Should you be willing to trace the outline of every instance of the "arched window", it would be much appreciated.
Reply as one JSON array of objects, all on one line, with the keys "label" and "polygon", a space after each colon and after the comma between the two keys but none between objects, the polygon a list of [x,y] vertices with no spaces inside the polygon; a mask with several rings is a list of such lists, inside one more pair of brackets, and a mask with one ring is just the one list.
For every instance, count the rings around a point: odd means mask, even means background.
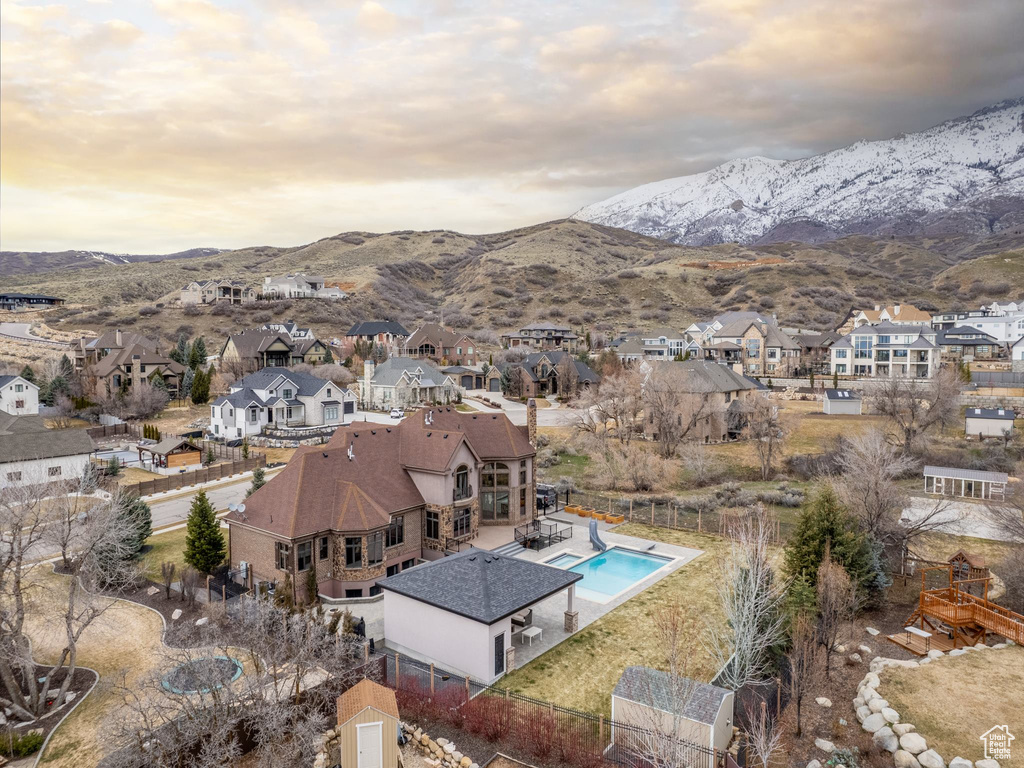
[{"label": "arched window", "polygon": [[480,497],[482,518],[486,520],[507,520],[509,516],[509,494],[510,472],[508,465],[500,462],[493,462],[484,465],[481,471],[481,489]]},{"label": "arched window", "polygon": [[470,497],[472,493],[469,482],[469,467],[466,465],[460,465],[455,472],[455,477],[454,500],[459,501]]}]

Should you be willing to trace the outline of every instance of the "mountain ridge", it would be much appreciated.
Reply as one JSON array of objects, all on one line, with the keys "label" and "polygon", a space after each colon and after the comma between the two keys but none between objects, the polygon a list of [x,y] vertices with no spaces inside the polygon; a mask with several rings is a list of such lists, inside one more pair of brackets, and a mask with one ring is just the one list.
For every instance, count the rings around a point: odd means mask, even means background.
[{"label": "mountain ridge", "polygon": [[705,172],[644,184],[578,210],[571,218],[620,228],[682,244],[699,246],[731,242],[753,245],[788,241],[821,242],[848,235],[909,236],[940,234],[968,234],[980,237],[1024,230],[1024,98],[1006,100],[916,133],[902,133],[890,139],[859,142],[798,160],[779,160],[758,156],[731,160]]}]

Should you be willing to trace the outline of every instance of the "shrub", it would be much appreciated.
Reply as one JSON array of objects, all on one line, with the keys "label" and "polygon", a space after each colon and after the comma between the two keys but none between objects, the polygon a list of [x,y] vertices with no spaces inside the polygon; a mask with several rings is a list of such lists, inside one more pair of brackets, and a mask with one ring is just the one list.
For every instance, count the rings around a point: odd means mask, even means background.
[{"label": "shrub", "polygon": [[138,312],[141,316],[146,317],[156,315],[160,313],[160,308],[156,306],[147,305],[139,308]]},{"label": "shrub", "polygon": [[618,277],[621,279],[633,279],[641,277],[640,273],[635,270],[623,270],[618,273]]},{"label": "shrub", "polygon": [[30,731],[23,734],[11,733],[11,735],[0,738],[0,753],[12,758],[22,758],[30,756],[39,750],[45,741],[43,735],[37,731]]},{"label": "shrub", "polygon": [[514,293],[511,289],[503,286],[498,286],[493,289],[493,293],[497,295],[505,298],[509,298],[513,297]]}]

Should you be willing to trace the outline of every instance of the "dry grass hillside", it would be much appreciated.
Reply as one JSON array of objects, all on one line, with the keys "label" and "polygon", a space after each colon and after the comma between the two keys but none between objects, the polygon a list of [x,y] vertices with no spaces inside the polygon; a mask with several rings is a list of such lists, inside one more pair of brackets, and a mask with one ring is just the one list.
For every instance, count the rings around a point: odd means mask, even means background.
[{"label": "dry grass hillside", "polygon": [[[322,337],[340,336],[356,319],[393,318],[411,325],[444,315],[445,323],[468,330],[501,332],[541,318],[561,321],[609,335],[629,329],[667,325],[679,327],[723,309],[755,309],[776,313],[784,325],[823,329],[834,326],[851,307],[905,301],[930,309],[1024,295],[1024,237],[1003,237],[979,242],[961,237],[882,239],[856,236],[818,245],[786,243],[755,247],[726,244],[708,247],[680,246],[629,232],[573,220],[561,220],[497,234],[467,235],[446,231],[342,234],[295,248],[255,247],[190,258],[15,275],[4,279],[8,290],[35,291],[66,297],[71,306],[48,314],[47,322],[57,330],[99,330],[120,326],[172,340],[180,333],[221,339],[227,331],[287,318],[312,327]],[[246,307],[207,307],[187,311],[177,304],[178,290],[193,279],[229,276],[257,286],[265,276],[296,271],[320,274],[352,295],[347,301],[262,302]]]}]

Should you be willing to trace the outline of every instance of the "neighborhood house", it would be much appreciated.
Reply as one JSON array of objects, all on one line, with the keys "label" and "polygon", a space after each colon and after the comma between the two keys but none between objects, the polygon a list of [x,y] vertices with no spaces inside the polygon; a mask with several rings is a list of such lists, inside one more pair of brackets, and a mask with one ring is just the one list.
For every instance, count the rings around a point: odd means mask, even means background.
[{"label": "neighborhood house", "polygon": [[39,413],[39,386],[19,376],[9,375],[0,375],[0,411],[13,415],[33,415]]},{"label": "neighborhood house", "polygon": [[185,305],[210,304],[216,303],[247,304],[257,301],[256,291],[238,280],[228,279],[221,280],[194,281],[183,287],[180,293],[180,304]]},{"label": "neighborhood house", "polygon": [[41,484],[56,481],[77,480],[82,477],[94,447],[92,440],[84,429],[51,430],[46,427],[43,417],[36,415],[17,416],[0,412],[0,489],[13,486]]},{"label": "neighborhood house", "polygon": [[378,365],[368,360],[364,362],[364,376],[359,380],[360,402],[365,409],[382,410],[438,404],[449,404],[456,401],[461,392],[455,375],[444,373],[429,361],[420,359],[393,357]]},{"label": "neighborhood house", "polygon": [[342,299],[347,297],[346,293],[336,286],[327,286],[324,278],[320,276],[313,276],[302,273],[264,278],[261,291],[264,297],[278,299],[307,298]]},{"label": "neighborhood house", "polygon": [[164,387],[173,398],[177,393],[186,368],[160,352],[156,341],[139,334],[117,330],[105,333],[97,338],[83,337],[74,345],[75,367],[83,372],[85,379],[92,382],[90,394],[97,397],[112,396],[120,392],[129,392],[139,383],[155,384],[157,378],[161,379]]},{"label": "neighborhood house", "polygon": [[289,323],[290,328],[295,331],[295,335],[279,327],[267,326],[257,329],[250,329],[228,337],[220,353],[222,364],[232,370],[238,368],[241,372],[256,371],[266,367],[287,367],[303,363],[314,365],[325,362],[329,353],[326,346],[312,336],[308,329],[300,329]]}]

